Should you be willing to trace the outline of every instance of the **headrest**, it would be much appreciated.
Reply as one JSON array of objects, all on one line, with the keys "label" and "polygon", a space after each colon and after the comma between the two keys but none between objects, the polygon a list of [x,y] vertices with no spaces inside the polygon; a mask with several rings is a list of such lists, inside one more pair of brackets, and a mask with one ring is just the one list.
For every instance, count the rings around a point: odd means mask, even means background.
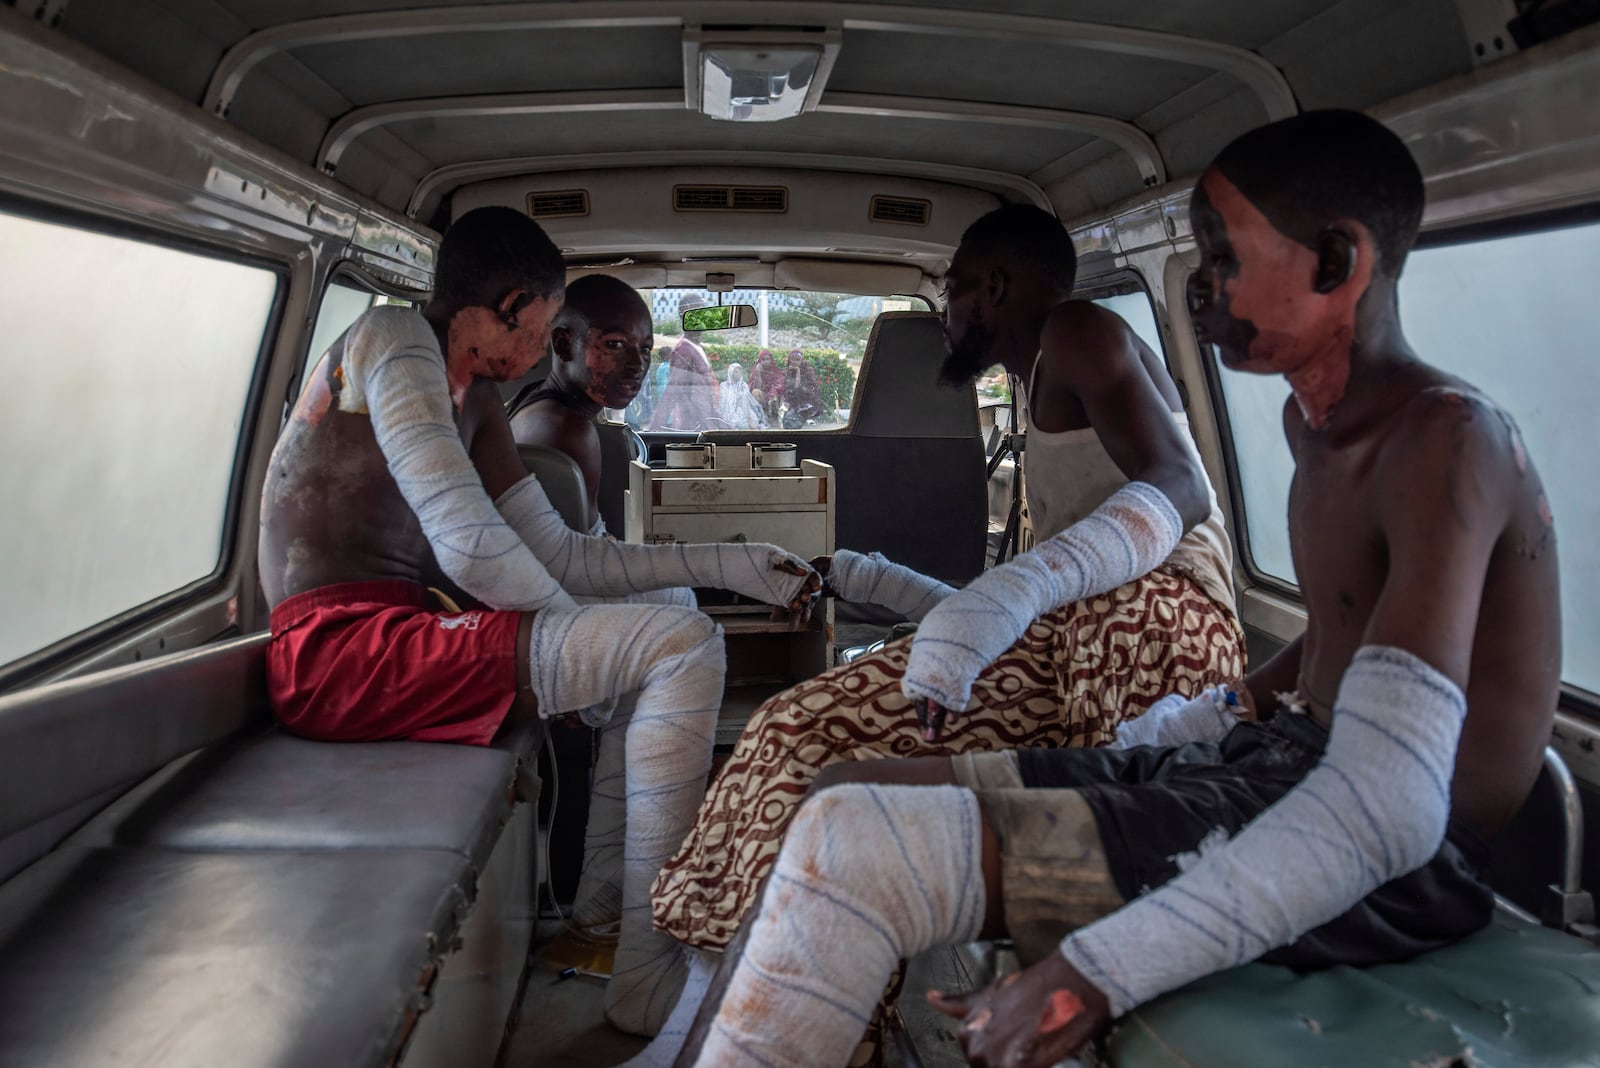
[{"label": "headrest", "polygon": [[889,438],[974,438],[980,436],[975,387],[952,388],[939,384],[938,374],[947,352],[940,319],[935,312],[884,312],[875,321],[865,350],[855,402],[853,433],[859,436]]}]

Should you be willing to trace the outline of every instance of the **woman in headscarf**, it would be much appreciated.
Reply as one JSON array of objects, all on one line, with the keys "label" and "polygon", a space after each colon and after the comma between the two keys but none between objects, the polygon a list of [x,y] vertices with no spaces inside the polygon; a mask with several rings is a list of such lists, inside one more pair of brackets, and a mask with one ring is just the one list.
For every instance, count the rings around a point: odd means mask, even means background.
[{"label": "woman in headscarf", "polygon": [[718,384],[706,354],[691,335],[686,334],[673,349],[667,360],[670,370],[666,385],[653,413],[649,429],[697,432],[712,425],[709,421],[718,419],[717,398]]},{"label": "woman in headscarf", "polygon": [[722,384],[718,405],[720,417],[728,429],[757,429],[767,426],[764,413],[752,394],[750,386],[746,383],[742,366],[736,362],[728,366],[726,381]]},{"label": "woman in headscarf", "polygon": [[763,425],[777,425],[784,388],[784,374],[769,349],[763,348],[759,353],[749,381],[752,396],[761,407],[765,417]]},{"label": "woman in headscarf", "polygon": [[792,349],[788,355],[783,382],[783,394],[787,407],[783,420],[784,429],[798,429],[803,427],[807,421],[821,417],[822,402],[820,384],[815,368],[805,359],[800,349]]}]

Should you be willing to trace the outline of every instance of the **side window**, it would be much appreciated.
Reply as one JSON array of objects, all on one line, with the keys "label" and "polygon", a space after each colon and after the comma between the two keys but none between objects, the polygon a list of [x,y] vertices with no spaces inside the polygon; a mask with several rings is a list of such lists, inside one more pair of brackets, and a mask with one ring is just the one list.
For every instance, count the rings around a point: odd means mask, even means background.
[{"label": "side window", "polygon": [[[637,399],[624,413],[610,413],[640,430],[688,432],[716,429],[773,429],[793,433],[847,427],[857,379],[873,321],[881,311],[926,310],[929,303],[922,297],[873,296],[786,290],[738,290],[722,294],[682,289],[639,290],[653,314],[656,351]],[[679,307],[689,302],[747,304],[757,307],[758,326],[703,333],[696,342],[684,344]]]},{"label": "side window", "polygon": [[404,304],[408,302],[378,294],[360,286],[354,279],[337,276],[327,285],[318,313],[302,373],[302,385],[334,341],[366,311],[375,305],[387,303]]},{"label": "side window", "polygon": [[1093,298],[1094,303],[1116,314],[1125,321],[1137,336],[1149,346],[1154,353],[1164,356],[1165,350],[1149,296],[1142,289],[1128,292]]},{"label": "side window", "polygon": [[[1600,335],[1600,303],[1593,298],[1593,280],[1600,275],[1600,225],[1590,225],[1417,250],[1408,260],[1398,290],[1405,335],[1422,358],[1480,388],[1514,416],[1541,474],[1555,515],[1562,587],[1564,681],[1592,693],[1600,693],[1600,614],[1588,609],[1600,596],[1600,495],[1592,469],[1592,406],[1600,391],[1600,362],[1593,358],[1594,339]],[[1289,390],[1283,380],[1225,371],[1216,369],[1232,435],[1251,561],[1257,573],[1294,583],[1285,518],[1293,464],[1281,431],[1281,409]]]},{"label": "side window", "polygon": [[213,575],[222,563],[231,485],[250,389],[277,296],[279,276],[271,270],[0,212],[0,359],[8,384],[0,396],[0,497],[7,517],[0,525],[0,604],[0,665],[13,662],[85,629]]}]

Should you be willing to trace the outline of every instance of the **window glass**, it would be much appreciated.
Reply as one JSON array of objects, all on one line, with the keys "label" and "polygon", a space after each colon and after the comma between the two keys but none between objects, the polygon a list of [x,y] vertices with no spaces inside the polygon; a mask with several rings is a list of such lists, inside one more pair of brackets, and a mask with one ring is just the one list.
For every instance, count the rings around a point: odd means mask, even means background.
[{"label": "window glass", "polygon": [[249,390],[279,281],[272,271],[0,213],[0,362],[8,382],[0,397],[0,500],[6,501],[0,536],[0,661],[4,664],[210,575],[221,562],[231,479]]},{"label": "window glass", "polygon": [[[921,297],[881,297],[789,290],[740,290],[719,294],[694,289],[639,290],[653,313],[656,353],[637,400],[624,412],[610,413],[641,430],[694,432],[711,429],[781,429],[792,432],[838,429],[848,424],[855,383],[873,321],[883,311],[925,310],[929,304]],[[752,304],[758,312],[758,326],[700,334],[698,342],[684,340],[679,310],[698,304]]]},{"label": "window glass", "polygon": [[[1600,598],[1600,483],[1593,475],[1592,407],[1600,392],[1600,361],[1593,359],[1594,338],[1600,335],[1600,304],[1593,296],[1594,279],[1600,276],[1600,224],[1415,251],[1409,259],[1400,283],[1400,306],[1407,337],[1422,358],[1477,385],[1515,417],[1542,476],[1555,516],[1560,559],[1563,611],[1563,674],[1567,683],[1600,693],[1600,615],[1590,607]],[[1280,380],[1224,371],[1220,372],[1244,495],[1250,546],[1257,568],[1292,582],[1285,521],[1291,462],[1278,416],[1288,387]]]},{"label": "window glass", "polygon": [[302,372],[302,385],[330,346],[366,311],[379,304],[394,304],[409,306],[409,302],[375,293],[360,287],[355,281],[347,278],[335,278],[325,290]]},{"label": "window glass", "polygon": [[1136,335],[1158,355],[1164,355],[1164,345],[1158,328],[1149,296],[1143,290],[1096,298],[1094,303],[1116,314],[1126,322]]}]

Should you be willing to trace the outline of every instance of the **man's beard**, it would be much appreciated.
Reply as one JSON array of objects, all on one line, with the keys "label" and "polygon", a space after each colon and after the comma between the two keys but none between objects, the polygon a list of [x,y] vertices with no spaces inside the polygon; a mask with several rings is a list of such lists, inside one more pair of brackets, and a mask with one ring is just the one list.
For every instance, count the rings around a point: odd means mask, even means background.
[{"label": "man's beard", "polygon": [[939,378],[941,384],[955,388],[962,388],[975,381],[995,361],[991,354],[997,334],[975,313],[962,337],[949,344],[949,352],[941,367]]}]

